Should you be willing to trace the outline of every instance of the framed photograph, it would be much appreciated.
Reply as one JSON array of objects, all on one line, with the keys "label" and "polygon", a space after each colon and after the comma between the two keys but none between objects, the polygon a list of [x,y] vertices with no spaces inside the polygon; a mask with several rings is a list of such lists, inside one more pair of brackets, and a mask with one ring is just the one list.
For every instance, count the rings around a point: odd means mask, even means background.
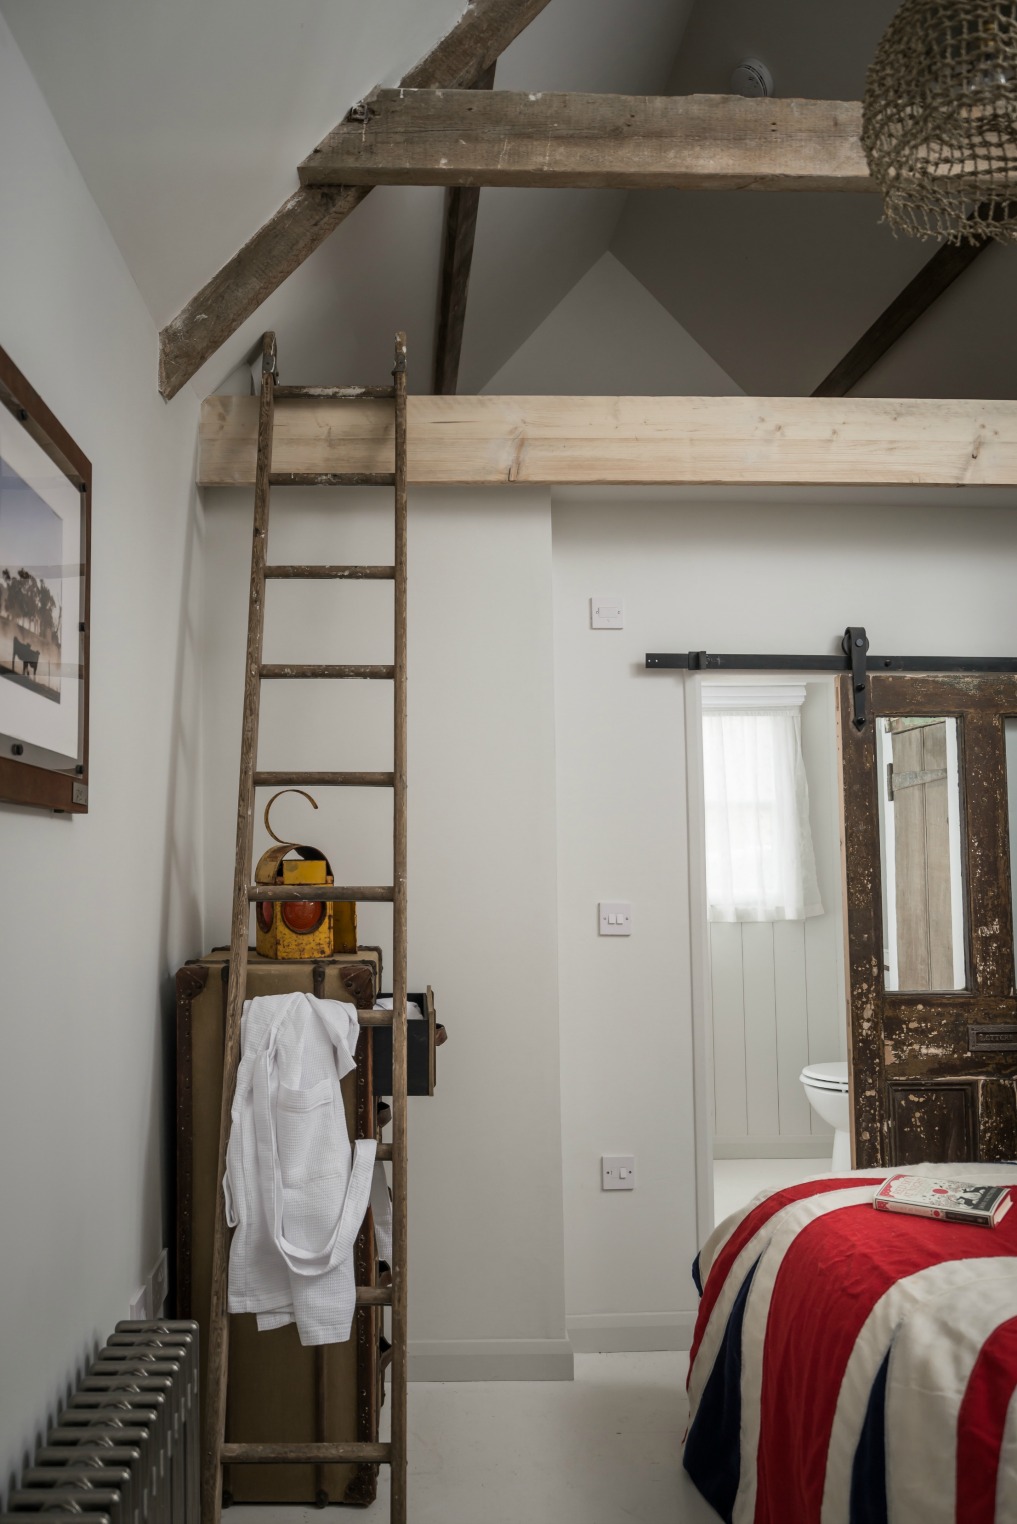
[{"label": "framed photograph", "polygon": [[5,352],[0,348],[0,800],[62,812],[84,813],[88,807],[89,557],[91,496],[91,464]]}]

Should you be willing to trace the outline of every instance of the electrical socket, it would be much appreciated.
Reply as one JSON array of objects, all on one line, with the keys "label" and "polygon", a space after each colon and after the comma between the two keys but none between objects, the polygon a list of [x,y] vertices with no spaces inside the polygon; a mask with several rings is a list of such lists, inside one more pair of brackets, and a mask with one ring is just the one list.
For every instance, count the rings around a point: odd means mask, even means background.
[{"label": "electrical socket", "polygon": [[164,1248],[149,1276],[147,1283],[147,1292],[148,1318],[157,1318],[163,1315],[165,1302],[168,1294],[168,1252]]},{"label": "electrical socket", "polygon": [[635,1190],[635,1156],[602,1156],[602,1189],[606,1191],[613,1190]]}]

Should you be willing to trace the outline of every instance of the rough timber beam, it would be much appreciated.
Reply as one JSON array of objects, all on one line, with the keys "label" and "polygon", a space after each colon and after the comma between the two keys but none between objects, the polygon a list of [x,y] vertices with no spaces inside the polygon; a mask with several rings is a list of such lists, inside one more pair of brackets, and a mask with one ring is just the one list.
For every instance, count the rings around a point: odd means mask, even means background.
[{"label": "rough timber beam", "polygon": [[[453,187],[446,190],[446,201],[435,346],[433,391],[438,394],[455,394],[457,389],[480,196],[479,187]],[[496,65],[492,66],[478,82],[476,88],[489,90],[493,87]]]},{"label": "rough timber beam", "polygon": [[[336,186],[313,190],[301,187],[160,333],[159,390],[165,398],[170,399],[260,305],[307,258],[362,200],[367,188]],[[550,0],[470,0],[455,27],[403,78],[403,86],[460,88],[474,85],[522,30],[543,10]]]},{"label": "rough timber beam", "polygon": [[395,184],[470,186],[874,191],[860,142],[861,106],[855,102],[755,99],[727,96],[656,97],[495,91],[482,97],[471,91],[385,89],[365,103],[363,119],[340,124],[299,167],[304,186]]},{"label": "rough timber beam", "polygon": [[[420,485],[591,484],[902,485],[1017,486],[1017,401],[696,397],[596,397],[422,396],[408,399],[408,462],[410,482]],[[279,472],[390,471],[392,408],[384,403],[304,402],[280,398],[276,406],[272,469]],[[201,485],[250,485],[255,475],[257,398],[213,395],[203,403],[198,478]]]}]

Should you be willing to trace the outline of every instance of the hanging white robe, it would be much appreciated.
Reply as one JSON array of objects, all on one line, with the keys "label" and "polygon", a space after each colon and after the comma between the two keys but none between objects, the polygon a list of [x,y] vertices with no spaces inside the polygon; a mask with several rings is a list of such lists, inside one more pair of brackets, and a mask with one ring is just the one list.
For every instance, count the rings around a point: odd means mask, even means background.
[{"label": "hanging white robe", "polygon": [[241,1025],[241,1051],[223,1185],[229,1225],[236,1227],[230,1251],[228,1308],[231,1313],[256,1313],[260,1330],[295,1322],[304,1346],[348,1340],[355,1309],[354,1247],[370,1198],[376,1144],[373,1139],[358,1140],[351,1150],[339,1081],[354,1068],[359,1025],[355,1006],[297,992],[247,1001]]}]

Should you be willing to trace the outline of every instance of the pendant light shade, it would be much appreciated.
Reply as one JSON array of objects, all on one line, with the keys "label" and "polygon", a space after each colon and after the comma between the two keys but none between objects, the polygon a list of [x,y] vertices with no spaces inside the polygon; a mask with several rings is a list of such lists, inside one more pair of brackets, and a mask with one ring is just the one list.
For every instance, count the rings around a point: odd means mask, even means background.
[{"label": "pendant light shade", "polygon": [[957,243],[991,238],[1017,242],[1017,3],[1013,0],[904,0],[878,47],[869,71],[863,103],[862,141],[872,176],[884,197],[886,219],[895,231]]}]

